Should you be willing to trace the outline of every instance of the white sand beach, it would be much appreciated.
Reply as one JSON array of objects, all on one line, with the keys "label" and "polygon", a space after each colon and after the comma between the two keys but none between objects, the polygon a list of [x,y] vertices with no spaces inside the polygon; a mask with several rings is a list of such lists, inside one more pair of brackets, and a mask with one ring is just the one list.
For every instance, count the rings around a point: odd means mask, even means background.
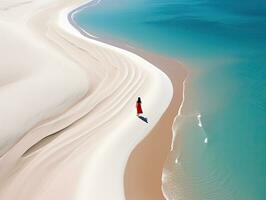
[{"label": "white sand beach", "polygon": [[[124,184],[124,172],[130,154],[139,142],[149,133],[159,120],[169,105],[173,94],[172,84],[168,77],[161,71],[144,59],[125,50],[85,37],[68,22],[68,13],[84,4],[86,0],[51,0],[47,1],[35,0],[0,0],[0,33],[1,41],[0,50],[1,54],[0,69],[0,199],[9,200],[38,200],[57,199],[72,200],[95,199],[99,200],[114,199],[125,199]],[[144,123],[136,117],[135,108],[135,103],[138,96],[142,97],[145,114],[149,119],[149,124]]]}]

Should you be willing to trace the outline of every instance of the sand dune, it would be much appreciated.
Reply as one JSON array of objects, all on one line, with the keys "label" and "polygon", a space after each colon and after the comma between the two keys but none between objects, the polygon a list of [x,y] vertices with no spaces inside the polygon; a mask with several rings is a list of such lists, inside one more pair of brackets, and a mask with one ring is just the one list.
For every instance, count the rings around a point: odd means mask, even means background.
[{"label": "sand dune", "polygon": [[[0,199],[18,199],[22,200],[41,199],[124,199],[123,176],[126,163],[130,153],[137,144],[145,137],[158,121],[170,102],[172,95],[172,85],[167,76],[145,60],[127,51],[84,37],[68,22],[67,14],[85,1],[75,1],[51,0],[43,2],[38,0],[28,1],[13,0],[0,2],[0,35],[4,42],[0,48],[1,54],[6,56],[0,62],[0,111],[1,149],[0,168]],[[143,97],[145,113],[149,118],[150,124],[145,124],[135,116],[135,101],[138,96]]]},{"label": "sand dune", "polygon": [[[1,54],[4,58],[1,62],[1,90],[0,94],[1,102],[0,107],[1,113],[0,117],[1,123],[0,148],[1,155],[15,142],[23,136],[27,132],[39,123],[45,120],[58,115],[82,98],[87,93],[89,86],[89,80],[82,69],[75,67],[72,62],[62,61],[63,59],[47,51],[45,46],[39,45],[35,45],[36,41],[29,39],[31,34],[26,31],[18,30],[11,26],[1,22],[1,27],[0,36],[2,41],[0,48]],[[50,100],[45,100],[48,96]]]}]

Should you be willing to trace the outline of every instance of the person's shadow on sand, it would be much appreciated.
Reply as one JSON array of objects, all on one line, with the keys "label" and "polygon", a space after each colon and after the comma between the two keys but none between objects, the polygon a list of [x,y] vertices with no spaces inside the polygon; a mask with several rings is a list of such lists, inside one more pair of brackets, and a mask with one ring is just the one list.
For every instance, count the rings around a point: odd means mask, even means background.
[{"label": "person's shadow on sand", "polygon": [[147,123],[148,123],[148,118],[142,116],[138,116],[138,118],[139,118],[143,121]]}]

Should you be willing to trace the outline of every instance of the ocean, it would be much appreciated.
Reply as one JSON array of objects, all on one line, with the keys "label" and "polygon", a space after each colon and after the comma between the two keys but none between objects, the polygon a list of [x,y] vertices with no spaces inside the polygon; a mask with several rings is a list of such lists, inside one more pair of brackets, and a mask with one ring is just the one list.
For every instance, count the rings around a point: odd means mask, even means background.
[{"label": "ocean", "polygon": [[245,1],[235,0],[127,0],[103,0],[92,4],[74,15],[74,19],[81,27],[89,32],[101,37],[111,37],[123,42],[179,60],[186,65],[190,72],[189,76],[185,82],[185,100],[179,116],[177,116],[173,126],[175,138],[164,169],[162,178],[164,195],[170,200],[264,200],[266,196],[266,58],[266,1],[262,0]]}]

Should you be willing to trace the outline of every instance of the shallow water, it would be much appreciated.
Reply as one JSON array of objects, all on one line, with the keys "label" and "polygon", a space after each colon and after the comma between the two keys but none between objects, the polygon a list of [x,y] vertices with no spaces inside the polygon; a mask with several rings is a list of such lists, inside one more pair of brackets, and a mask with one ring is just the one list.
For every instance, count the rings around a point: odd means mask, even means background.
[{"label": "shallow water", "polygon": [[263,200],[266,195],[266,84],[266,2],[261,0],[248,1],[248,2],[228,0],[138,0],[133,1],[111,0],[103,0],[99,4],[86,8],[75,15],[75,19],[80,26],[98,36],[115,38],[136,46],[157,52],[177,59],[188,65],[192,72],[186,83],[185,100],[181,115],[177,117],[173,126],[175,130],[176,138],[171,152],[165,166],[163,178],[163,188],[168,199],[213,200]]}]

